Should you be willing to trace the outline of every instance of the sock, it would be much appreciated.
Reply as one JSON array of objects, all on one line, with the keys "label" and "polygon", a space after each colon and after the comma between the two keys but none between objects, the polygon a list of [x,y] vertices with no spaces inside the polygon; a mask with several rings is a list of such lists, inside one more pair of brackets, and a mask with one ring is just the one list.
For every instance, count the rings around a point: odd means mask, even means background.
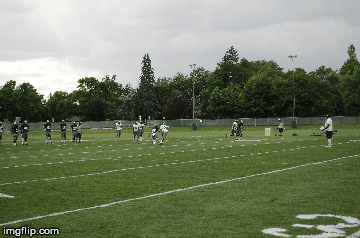
[{"label": "sock", "polygon": [[328,145],[331,146],[331,139],[328,139]]}]

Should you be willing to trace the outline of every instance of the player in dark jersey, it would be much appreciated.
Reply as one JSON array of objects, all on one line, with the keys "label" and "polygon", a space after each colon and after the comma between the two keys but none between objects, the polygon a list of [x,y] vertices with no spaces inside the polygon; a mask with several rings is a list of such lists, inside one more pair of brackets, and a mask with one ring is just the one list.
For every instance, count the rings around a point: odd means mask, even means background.
[{"label": "player in dark jersey", "polygon": [[51,124],[49,120],[46,121],[48,122],[44,124],[43,128],[45,129],[46,135],[46,144],[48,144],[48,137],[50,141],[50,144],[53,144],[51,137],[51,128],[52,130]]},{"label": "player in dark jersey", "polygon": [[16,146],[17,145],[16,142],[18,138],[18,123],[17,125],[16,120],[12,126],[11,126],[10,130],[13,135],[13,146]]},{"label": "player in dark jersey", "polygon": [[27,141],[28,137],[29,126],[26,120],[21,124],[20,129],[22,136],[22,140],[21,144],[24,145],[28,145]]},{"label": "player in dark jersey", "polygon": [[77,126],[75,120],[72,125],[69,127],[71,127],[72,135],[72,142],[73,144],[77,135]]},{"label": "player in dark jersey", "polygon": [[66,124],[63,119],[61,123],[60,122],[59,128],[61,132],[61,141],[62,143],[66,143]]}]

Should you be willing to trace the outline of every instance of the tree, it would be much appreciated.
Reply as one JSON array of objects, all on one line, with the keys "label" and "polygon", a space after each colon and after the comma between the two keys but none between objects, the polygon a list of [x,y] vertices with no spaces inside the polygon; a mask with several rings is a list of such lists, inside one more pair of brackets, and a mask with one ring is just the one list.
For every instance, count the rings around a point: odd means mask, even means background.
[{"label": "tree", "polygon": [[229,62],[233,64],[237,64],[239,61],[239,57],[237,52],[232,45],[229,50],[228,48],[226,53],[224,57],[222,59],[223,62]]},{"label": "tree", "polygon": [[192,105],[191,101],[186,98],[180,91],[176,90],[174,90],[171,94],[170,98],[168,99],[167,104],[166,110],[164,113],[165,118],[167,119],[174,120],[172,119],[191,118],[192,116]]},{"label": "tree", "polygon": [[21,117],[22,120],[27,120],[35,122],[42,120],[44,113],[43,99],[43,95],[39,95],[36,89],[29,83],[23,83],[17,87],[15,81],[11,80],[4,85],[0,90],[0,101],[2,102],[1,109],[1,117],[13,120],[17,117]]},{"label": "tree", "polygon": [[353,75],[354,70],[356,66],[360,66],[360,64],[356,56],[355,51],[355,47],[351,44],[347,52],[348,52],[349,58],[344,63],[340,70],[340,75],[342,76],[349,75]]},{"label": "tree", "polygon": [[157,118],[160,114],[160,106],[157,99],[154,88],[155,84],[154,72],[151,66],[151,62],[149,54],[145,54],[142,61],[142,70],[140,78],[139,87],[137,93],[138,93],[136,106],[138,107],[136,112],[144,118],[148,118],[149,116],[153,119]]},{"label": "tree", "polygon": [[342,96],[344,104],[345,114],[347,115],[351,115],[351,116],[355,115],[359,116],[360,114],[360,67],[356,65],[353,75],[346,75],[341,77],[341,82]]},{"label": "tree", "polygon": [[106,110],[108,106],[108,104],[100,98],[96,98],[89,102],[85,109],[84,109],[83,113],[85,120],[90,121],[102,121],[107,119]]},{"label": "tree", "polygon": [[76,110],[78,106],[72,99],[71,101],[71,96],[66,92],[61,91],[57,91],[53,93],[55,94],[50,94],[49,98],[46,103],[45,107],[47,110],[47,118],[55,118],[55,121],[60,121],[64,119],[68,118],[74,115],[79,115]]}]

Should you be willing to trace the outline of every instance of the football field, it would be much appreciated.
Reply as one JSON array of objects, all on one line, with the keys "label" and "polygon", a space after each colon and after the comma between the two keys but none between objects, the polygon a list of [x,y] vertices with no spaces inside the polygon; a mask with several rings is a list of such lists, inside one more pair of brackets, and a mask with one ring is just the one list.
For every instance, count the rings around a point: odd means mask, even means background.
[{"label": "football field", "polygon": [[265,136],[264,127],[247,127],[241,141],[235,141],[235,137],[224,137],[231,127],[199,127],[195,132],[188,128],[169,128],[167,139],[163,145],[153,145],[146,132],[142,141],[133,141],[130,128],[123,129],[121,141],[115,141],[116,130],[83,130],[82,143],[71,143],[70,131],[66,143],[61,143],[59,131],[52,131],[54,144],[45,144],[45,132],[30,132],[27,146],[19,144],[13,147],[11,134],[2,135],[0,150],[0,237],[219,237],[360,237],[360,125],[333,125],[341,133],[333,135],[333,148],[326,148],[327,140],[324,135],[312,136],[313,132],[320,132],[319,126],[300,126],[296,129],[286,131],[281,138],[272,131],[270,136]]}]

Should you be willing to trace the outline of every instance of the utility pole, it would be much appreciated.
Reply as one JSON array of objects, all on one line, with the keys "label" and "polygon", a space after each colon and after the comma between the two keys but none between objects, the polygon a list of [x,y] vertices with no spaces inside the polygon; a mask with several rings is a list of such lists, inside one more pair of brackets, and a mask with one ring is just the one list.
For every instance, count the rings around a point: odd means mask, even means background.
[{"label": "utility pole", "polygon": [[194,72],[196,65],[197,64],[192,64],[194,65],[189,65],[193,70],[193,77],[192,75],[193,81],[192,79],[193,83],[193,122],[192,126],[193,130],[196,130],[195,117],[194,119],[195,115],[195,100],[194,85],[194,76],[195,72]]},{"label": "utility pole", "polygon": [[[293,74],[293,91],[294,95],[293,104],[293,115],[292,128],[296,128],[297,127],[295,121],[294,115],[295,105],[295,97],[294,84],[295,80],[294,82],[294,75],[295,69],[294,67]],[[296,56],[298,55],[289,55],[291,56],[287,56],[292,59],[292,63],[293,61],[293,59],[298,57]]]}]

